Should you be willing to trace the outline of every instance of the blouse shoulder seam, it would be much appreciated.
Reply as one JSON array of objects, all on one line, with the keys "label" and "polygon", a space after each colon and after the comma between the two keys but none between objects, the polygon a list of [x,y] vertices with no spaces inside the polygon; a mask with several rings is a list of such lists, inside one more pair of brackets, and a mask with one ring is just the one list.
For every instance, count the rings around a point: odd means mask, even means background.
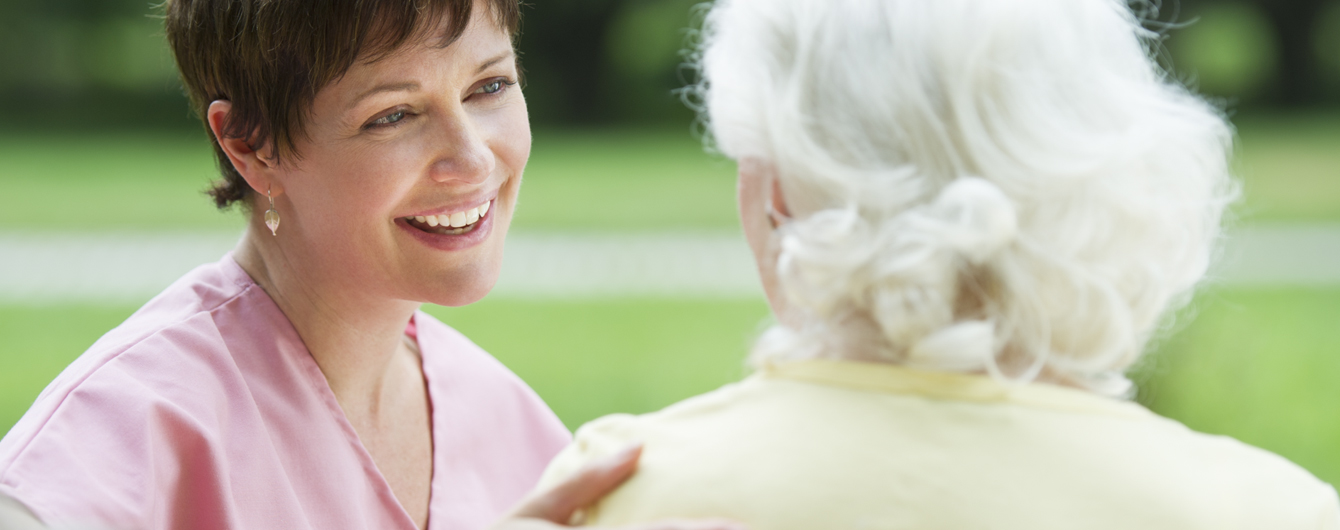
[{"label": "blouse shoulder seam", "polygon": [[185,316],[163,325],[108,354],[102,362],[88,370],[62,392],[57,401],[44,416],[36,427],[30,431],[22,442],[16,445],[11,457],[0,464],[0,481],[3,481],[13,463],[18,460],[31,444],[38,434],[44,430],[57,412],[63,407],[71,395],[93,377],[122,356],[133,350],[141,344],[181,324],[195,316],[202,313],[211,315],[240,298],[257,285],[238,285],[245,288],[240,291],[207,309],[204,305],[198,306],[199,310],[190,312]]}]

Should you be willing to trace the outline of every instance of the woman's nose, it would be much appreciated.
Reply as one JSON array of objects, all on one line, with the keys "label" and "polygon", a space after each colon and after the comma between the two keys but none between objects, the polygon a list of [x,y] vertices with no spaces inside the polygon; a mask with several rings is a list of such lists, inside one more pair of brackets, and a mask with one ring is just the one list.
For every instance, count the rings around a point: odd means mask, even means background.
[{"label": "woman's nose", "polygon": [[435,181],[444,183],[454,181],[466,183],[477,183],[485,181],[492,173],[496,164],[495,156],[485,140],[473,126],[466,120],[455,119],[446,125],[440,138],[435,140],[439,142],[437,159],[431,164],[430,175]]}]

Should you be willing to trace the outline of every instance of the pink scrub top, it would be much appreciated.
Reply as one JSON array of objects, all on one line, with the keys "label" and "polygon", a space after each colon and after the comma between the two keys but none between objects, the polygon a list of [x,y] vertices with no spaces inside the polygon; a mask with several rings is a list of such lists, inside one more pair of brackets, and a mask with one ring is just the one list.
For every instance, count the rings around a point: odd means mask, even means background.
[{"label": "pink scrub top", "polygon": [[[0,443],[0,492],[18,499],[47,524],[112,529],[285,529],[414,529],[414,525],[367,453],[296,331],[274,302],[228,255],[219,262],[194,269],[97,342],[43,391],[32,407]],[[433,457],[429,529],[474,530],[492,524],[534,487],[549,460],[570,441],[570,433],[533,391],[504,366],[459,333],[420,311],[413,322],[431,402]]]}]

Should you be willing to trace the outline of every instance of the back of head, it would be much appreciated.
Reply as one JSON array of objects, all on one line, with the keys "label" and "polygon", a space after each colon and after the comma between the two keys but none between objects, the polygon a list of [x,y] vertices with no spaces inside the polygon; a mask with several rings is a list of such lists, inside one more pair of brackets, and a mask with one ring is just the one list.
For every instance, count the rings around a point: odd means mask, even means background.
[{"label": "back of head", "polygon": [[758,361],[825,356],[872,359],[940,370],[983,371],[1018,381],[1045,376],[1113,395],[1130,387],[1122,372],[1136,360],[1166,312],[1182,303],[1206,270],[1224,209],[1237,192],[1226,166],[1232,131],[1218,111],[1168,79],[1151,58],[1154,39],[1122,0],[718,0],[706,18],[701,60],[706,117],[718,147],[734,159],[758,159],[773,165],[795,219],[780,228],[779,279],[802,324],[773,328],[757,344]]}]

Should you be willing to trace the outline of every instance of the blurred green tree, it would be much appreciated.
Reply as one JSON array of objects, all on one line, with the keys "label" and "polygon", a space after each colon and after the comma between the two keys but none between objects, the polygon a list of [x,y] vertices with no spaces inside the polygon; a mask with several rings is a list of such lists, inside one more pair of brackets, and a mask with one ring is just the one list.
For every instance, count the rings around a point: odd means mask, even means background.
[{"label": "blurred green tree", "polygon": [[65,128],[89,126],[184,125],[190,122],[173,63],[164,43],[160,21],[153,6],[142,0],[0,0],[0,126],[25,128]]},{"label": "blurred green tree", "polygon": [[1266,43],[1273,51],[1270,87],[1265,91],[1264,102],[1289,107],[1310,106],[1325,103],[1334,103],[1338,98],[1335,90],[1330,90],[1323,81],[1325,66],[1322,44],[1335,41],[1326,38],[1325,33],[1336,29],[1327,27],[1325,14],[1340,5],[1338,0],[1182,0],[1181,6],[1193,14],[1220,7],[1247,7],[1259,15],[1271,30],[1271,42]]},{"label": "blurred green tree", "polygon": [[[0,0],[0,127],[51,127],[197,126],[188,109],[164,43],[155,0]],[[522,35],[519,42],[534,122],[540,125],[593,125],[613,123],[685,123],[692,115],[672,93],[692,80],[679,52],[689,37],[698,0],[534,0],[525,3]],[[1207,92],[1231,98],[1236,106],[1314,106],[1340,103],[1340,0],[1127,0],[1162,7],[1164,15],[1185,23],[1204,13],[1204,22],[1170,32],[1175,67],[1200,80]]]},{"label": "blurred green tree", "polygon": [[540,121],[556,121],[581,124],[608,121],[611,117],[604,103],[613,91],[609,62],[603,56],[608,43],[608,29],[623,0],[538,0],[526,4],[523,13],[523,28],[519,43],[528,84],[537,88],[527,92],[535,118]]},{"label": "blurred green tree", "polygon": [[597,124],[610,122],[684,120],[692,115],[672,96],[672,91],[687,82],[680,73],[680,51],[684,46],[693,7],[703,0],[541,0],[526,4],[522,33],[519,44],[526,73],[533,119],[539,123]]},{"label": "blurred green tree", "polygon": [[1334,2],[1328,0],[1256,0],[1274,28],[1278,46],[1277,57],[1279,66],[1277,76],[1278,98],[1281,103],[1296,106],[1318,102],[1322,96],[1320,88],[1320,61],[1316,46],[1320,36],[1317,23],[1326,8]]},{"label": "blurred green tree", "polygon": [[1173,59],[1172,68],[1199,90],[1210,95],[1233,98],[1236,103],[1258,99],[1269,90],[1277,65],[1277,55],[1273,29],[1254,6],[1244,3],[1221,3],[1201,7],[1195,14],[1194,22],[1175,31],[1170,42]]}]

